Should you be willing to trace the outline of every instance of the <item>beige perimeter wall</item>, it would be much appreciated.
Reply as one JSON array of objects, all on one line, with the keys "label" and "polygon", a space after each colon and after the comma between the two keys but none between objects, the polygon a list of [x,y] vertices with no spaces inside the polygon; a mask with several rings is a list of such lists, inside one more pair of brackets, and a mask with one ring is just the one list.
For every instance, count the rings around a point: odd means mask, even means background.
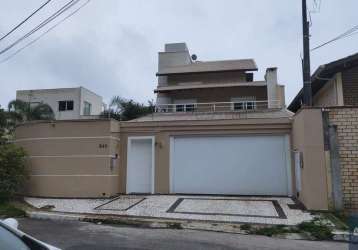
[{"label": "beige perimeter wall", "polygon": [[169,174],[170,150],[170,137],[184,135],[198,136],[203,135],[242,135],[253,134],[260,135],[286,134],[290,134],[291,128],[291,121],[287,118],[278,118],[276,119],[253,119],[231,120],[201,121],[185,121],[163,122],[153,122],[139,123],[134,122],[122,123],[121,128],[121,166],[119,174],[120,178],[120,184],[119,188],[121,193],[126,193],[126,177],[127,155],[127,145],[128,137],[133,136],[155,136],[155,193],[166,194],[170,192]]},{"label": "beige perimeter wall", "polygon": [[[53,123],[36,123],[19,126],[16,131],[16,143],[24,147],[29,155],[27,166],[30,172],[30,179],[26,185],[25,195],[48,197],[93,197],[112,196],[118,193],[126,193],[127,155],[127,142],[129,136],[155,136],[155,193],[167,194],[170,190],[169,175],[170,137],[182,135],[245,135],[249,134],[258,135],[286,135],[291,133],[291,120],[288,118],[260,119],[213,120],[153,122],[124,122],[120,124],[116,122],[99,120],[81,121],[57,121]],[[113,159],[118,153],[118,160]]]},{"label": "beige perimeter wall", "polygon": [[109,197],[118,193],[118,182],[119,160],[115,160],[115,156],[119,151],[119,140],[116,136],[119,127],[116,122],[107,120],[90,120],[86,121],[81,120],[77,121],[57,121],[52,123],[44,122],[25,124],[17,127],[16,132],[16,143],[24,148],[28,154],[27,165],[30,175],[25,188],[24,193],[30,196],[53,197]]},{"label": "beige perimeter wall", "polygon": [[301,109],[294,117],[292,130],[293,146],[294,151],[298,151],[302,153],[303,157],[303,168],[301,169],[302,183],[301,182],[302,189],[298,197],[309,210],[328,210],[328,193],[327,174],[326,159],[324,150],[323,127],[322,114],[320,109]]}]

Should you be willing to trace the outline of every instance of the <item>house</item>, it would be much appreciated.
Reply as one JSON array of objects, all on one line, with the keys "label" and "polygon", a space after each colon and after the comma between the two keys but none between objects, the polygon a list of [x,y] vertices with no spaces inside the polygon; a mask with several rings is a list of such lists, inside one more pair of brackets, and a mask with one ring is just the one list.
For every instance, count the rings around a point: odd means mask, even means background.
[{"label": "house", "polygon": [[[358,106],[358,53],[348,57],[320,66],[314,73],[312,77],[312,86],[313,106],[318,107],[333,107],[354,106]],[[288,107],[292,112],[296,112],[302,107],[303,92],[301,89]]]},{"label": "house", "polygon": [[[312,77],[313,107],[302,107],[302,89],[287,108],[294,112],[292,133],[293,137],[293,149],[297,155],[296,159],[302,166],[300,171],[303,193],[308,193],[320,186],[327,186],[327,190],[322,190],[321,195],[327,196],[329,209],[342,210],[355,213],[358,211],[358,152],[357,148],[358,142],[358,54],[353,55],[321,66],[315,71]],[[312,203],[309,197],[301,197],[304,203]]]},{"label": "house", "polygon": [[16,99],[17,99],[34,104],[39,103],[45,103],[49,105],[52,109],[55,115],[55,120],[82,119],[100,115],[103,109],[103,101],[102,97],[87,89],[83,87],[76,88],[66,88],[48,89],[26,90],[18,90],[16,93]]},{"label": "house", "polygon": [[[159,52],[158,64],[157,102],[154,113],[131,121],[121,122],[108,119],[91,119],[30,122],[17,127],[15,142],[25,148],[29,156],[28,167],[30,171],[30,178],[24,191],[26,195],[44,197],[109,197],[119,194],[141,193],[164,194],[207,194],[273,196],[286,196],[298,198],[309,210],[325,210],[340,207],[355,210],[356,194],[350,194],[356,175],[348,176],[356,165],[349,163],[349,155],[355,150],[337,147],[339,140],[355,130],[349,127],[351,112],[356,112],[354,107],[332,109],[328,112],[320,107],[302,108],[295,114],[285,109],[284,88],[277,80],[277,68],[269,67],[263,80],[255,80],[255,73],[258,69],[254,59],[222,61],[197,61],[195,56],[191,56],[185,44],[166,44],[164,52]],[[343,175],[335,174],[341,163],[346,165]],[[355,147],[354,143],[348,139],[346,147]],[[346,119],[347,124],[340,123],[339,119]]]},{"label": "house", "polygon": [[165,51],[159,53],[158,62],[158,85],[154,92],[157,94],[157,107],[160,112],[200,112],[246,110],[250,110],[280,108],[284,107],[284,86],[277,84],[277,68],[271,68],[267,70],[266,79],[261,81],[254,81],[254,76],[253,72],[258,70],[255,61],[251,59],[219,61],[202,62],[193,60],[185,43],[177,44],[165,44]]},{"label": "house", "polygon": [[291,139],[292,113],[286,110],[284,98],[284,87],[277,82],[277,69],[272,67],[267,69],[265,79],[254,81],[254,72],[258,70],[254,59],[203,62],[193,60],[185,44],[166,44],[164,52],[159,52],[157,96],[156,113],[127,122],[119,122],[111,120],[65,120],[53,122],[38,122],[23,124],[16,129],[16,143],[24,147],[30,156],[30,179],[26,189],[27,195],[51,197],[106,197],[121,193],[145,193],[168,194],[174,193],[197,194],[258,195],[295,196],[294,167],[291,160]]},{"label": "house", "polygon": [[120,180],[122,192],[135,193],[235,194],[248,195],[281,195],[288,196],[293,194],[292,175],[290,152],[290,112],[286,111],[284,100],[284,87],[277,82],[277,68],[267,68],[265,80],[255,81],[253,72],[258,70],[254,59],[200,62],[192,59],[185,43],[180,44],[166,44],[164,52],[159,52],[158,65],[158,85],[155,91],[157,98],[156,112],[154,114],[121,124],[121,152],[123,169]]}]

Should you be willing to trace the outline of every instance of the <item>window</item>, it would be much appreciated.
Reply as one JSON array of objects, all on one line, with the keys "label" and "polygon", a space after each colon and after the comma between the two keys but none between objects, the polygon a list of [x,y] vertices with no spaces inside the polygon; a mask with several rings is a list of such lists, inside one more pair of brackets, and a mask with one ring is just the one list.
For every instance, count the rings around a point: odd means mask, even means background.
[{"label": "window", "polygon": [[59,111],[70,111],[74,109],[74,101],[59,101]]},{"label": "window", "polygon": [[84,104],[83,115],[91,115],[91,105],[92,107],[91,103],[90,103],[86,101],[84,101]]},{"label": "window", "polygon": [[195,110],[195,105],[193,104],[176,104],[176,112],[194,112]]},{"label": "window", "polygon": [[243,110],[254,110],[256,109],[256,105],[255,98],[253,97],[242,97],[238,98],[233,98],[231,99],[232,105],[232,110],[236,111]]},{"label": "window", "polygon": [[178,112],[194,112],[196,108],[196,100],[194,99],[176,99],[178,100],[174,100],[175,107],[175,111]]},{"label": "window", "polygon": [[256,108],[255,106],[255,102],[253,101],[247,101],[246,104],[246,109],[248,110],[252,110]]},{"label": "window", "polygon": [[176,112],[184,112],[185,110],[185,105],[181,104],[177,104],[176,107]]},{"label": "window", "polygon": [[195,107],[194,104],[189,104],[185,105],[186,107],[185,106],[186,112],[194,112],[195,111]]},{"label": "window", "polygon": [[244,108],[244,103],[242,102],[234,102],[233,106],[234,108],[234,110],[243,110]]},{"label": "window", "polygon": [[14,234],[10,231],[0,225],[0,235],[1,249],[14,250],[19,250],[17,249],[26,250],[30,250],[30,249],[18,236]]}]

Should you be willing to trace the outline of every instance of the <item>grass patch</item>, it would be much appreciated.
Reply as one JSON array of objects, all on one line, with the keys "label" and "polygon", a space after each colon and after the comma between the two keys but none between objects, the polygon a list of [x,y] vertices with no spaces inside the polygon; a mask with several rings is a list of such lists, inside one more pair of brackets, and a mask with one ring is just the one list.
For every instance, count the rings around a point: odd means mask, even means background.
[{"label": "grass patch", "polygon": [[250,231],[252,228],[253,227],[249,224],[242,224],[241,226],[240,224],[240,229],[246,231]]},{"label": "grass patch", "polygon": [[171,223],[167,223],[168,228],[173,229],[183,229],[182,225],[180,224],[182,223],[172,222]]},{"label": "grass patch", "polygon": [[0,217],[4,218],[11,217],[25,217],[26,214],[23,210],[18,208],[11,203],[9,202],[0,202]]},{"label": "grass patch", "polygon": [[302,231],[308,233],[318,240],[329,240],[333,238],[332,229],[326,225],[322,224],[319,220],[314,220],[310,222],[304,222],[298,225],[297,228]]},{"label": "grass patch", "polygon": [[277,225],[275,226],[267,227],[255,228],[250,230],[250,233],[254,234],[267,236],[271,237],[275,235],[287,234],[288,233],[299,233],[301,232],[297,229],[293,227],[288,227],[284,225]]},{"label": "grass patch", "polygon": [[348,221],[348,216],[342,213],[336,212],[332,213],[325,213],[324,212],[323,217],[329,220],[335,225],[337,229],[342,230],[349,230]]},{"label": "grass patch", "polygon": [[241,228],[251,234],[262,235],[270,237],[278,235],[290,234],[294,233],[308,235],[312,236],[315,240],[331,240],[333,236],[331,228],[320,220],[316,219],[309,222],[304,222],[294,227],[291,227],[283,225],[278,225],[266,227],[249,227],[250,225],[243,224]]}]

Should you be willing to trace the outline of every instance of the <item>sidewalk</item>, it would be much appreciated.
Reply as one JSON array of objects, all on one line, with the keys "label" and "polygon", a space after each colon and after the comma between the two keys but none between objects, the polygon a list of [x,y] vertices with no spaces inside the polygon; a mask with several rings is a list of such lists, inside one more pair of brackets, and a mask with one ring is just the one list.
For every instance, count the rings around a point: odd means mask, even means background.
[{"label": "sidewalk", "polygon": [[52,212],[59,212],[69,214],[73,213],[85,215],[99,215],[128,217],[132,217],[146,219],[156,219],[194,221],[217,223],[234,223],[242,224],[247,223],[254,224],[277,225],[296,225],[304,221],[309,221],[313,219],[310,213],[303,211],[296,207],[292,199],[284,197],[234,197],[212,196],[194,196],[160,195],[136,196],[124,195],[111,199],[55,199],[25,198],[26,202],[39,209],[44,208]]}]

